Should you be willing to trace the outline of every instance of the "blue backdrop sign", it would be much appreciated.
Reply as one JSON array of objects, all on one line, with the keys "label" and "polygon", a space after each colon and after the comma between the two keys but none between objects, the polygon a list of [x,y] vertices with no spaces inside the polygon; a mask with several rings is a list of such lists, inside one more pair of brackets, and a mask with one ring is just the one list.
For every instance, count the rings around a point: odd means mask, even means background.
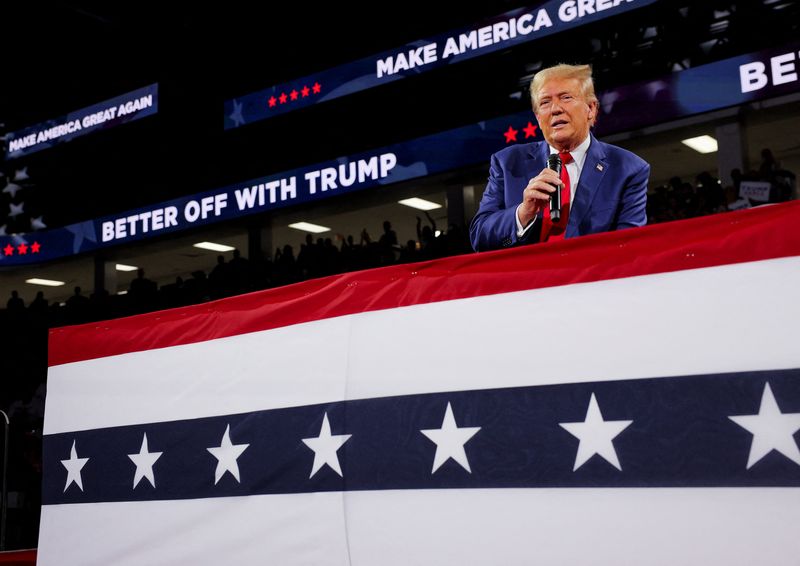
[{"label": "blue backdrop sign", "polygon": [[599,95],[601,112],[598,129],[599,133],[619,132],[664,122],[680,117],[692,115],[793,93],[800,91],[798,72],[800,65],[800,43],[780,48],[743,55],[692,68],[651,81],[619,87]]},{"label": "blue backdrop sign", "polygon": [[230,129],[375,87],[410,76],[491,53],[654,3],[657,0],[549,0],[534,8],[517,9],[480,22],[469,28],[458,30],[428,39],[415,41],[397,49],[388,51],[312,75],[307,76],[224,102],[224,128]]},{"label": "blue backdrop sign", "polygon": [[153,84],[88,107],[72,112],[65,116],[28,127],[10,134],[8,140],[7,159],[15,158],[51,147],[56,144],[103,129],[109,128],[157,113],[158,107],[158,84]]}]

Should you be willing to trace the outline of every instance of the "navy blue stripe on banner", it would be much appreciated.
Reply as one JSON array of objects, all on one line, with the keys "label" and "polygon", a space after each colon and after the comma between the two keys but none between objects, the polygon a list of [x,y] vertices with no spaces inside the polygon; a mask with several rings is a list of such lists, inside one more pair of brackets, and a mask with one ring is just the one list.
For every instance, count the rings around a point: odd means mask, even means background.
[{"label": "navy blue stripe on banner", "polygon": [[[800,369],[453,392],[369,399],[44,436],[44,504],[181,499],[329,491],[448,488],[800,486],[800,455],[797,444],[800,430]],[[143,454],[137,467],[129,455]]]}]

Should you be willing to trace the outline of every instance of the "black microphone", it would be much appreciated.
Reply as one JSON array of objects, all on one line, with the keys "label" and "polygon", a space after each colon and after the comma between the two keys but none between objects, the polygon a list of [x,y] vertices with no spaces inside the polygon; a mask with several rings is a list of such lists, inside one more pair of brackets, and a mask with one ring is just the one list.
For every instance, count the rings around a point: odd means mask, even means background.
[{"label": "black microphone", "polygon": [[[559,222],[560,220],[562,205],[561,192],[561,188],[557,186],[555,192],[551,193],[550,204],[549,202],[550,217],[552,222]],[[555,153],[549,155],[547,164],[549,169],[555,171],[557,175],[561,176],[562,162],[559,155]]]}]

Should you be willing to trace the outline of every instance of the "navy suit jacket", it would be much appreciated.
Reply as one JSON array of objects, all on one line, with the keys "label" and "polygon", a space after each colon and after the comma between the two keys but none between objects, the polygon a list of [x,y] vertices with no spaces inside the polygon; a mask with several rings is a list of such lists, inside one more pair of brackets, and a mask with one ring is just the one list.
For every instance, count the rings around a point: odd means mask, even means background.
[{"label": "navy suit jacket", "polygon": [[[565,238],[644,225],[647,219],[646,212],[647,189],[650,170],[649,164],[631,152],[599,141],[592,136],[570,211]],[[492,155],[489,180],[480,203],[479,209],[470,226],[470,236],[473,248],[477,251],[496,249],[539,241],[542,223],[542,211],[538,216],[533,227],[521,238],[517,238],[516,208],[522,201],[522,194],[529,181],[547,167],[547,158],[550,152],[548,144],[543,141],[510,146]]]}]

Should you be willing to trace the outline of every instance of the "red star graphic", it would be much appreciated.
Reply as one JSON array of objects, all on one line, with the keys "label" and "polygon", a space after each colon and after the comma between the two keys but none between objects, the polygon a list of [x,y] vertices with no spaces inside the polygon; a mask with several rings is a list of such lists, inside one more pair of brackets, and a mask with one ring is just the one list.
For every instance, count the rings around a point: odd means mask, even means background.
[{"label": "red star graphic", "polygon": [[317,82],[316,81],[314,85],[312,85],[312,90],[313,94],[319,94],[321,91],[321,85]]},{"label": "red star graphic", "polygon": [[25,255],[27,254],[28,246],[24,243],[17,246],[18,254],[21,255]]},{"label": "red star graphic", "polygon": [[280,104],[285,104],[287,101],[287,96],[285,93],[281,93],[281,94],[279,97]]},{"label": "red star graphic", "polygon": [[535,138],[536,134],[537,126],[533,125],[529,120],[528,124],[523,130],[525,133],[525,139],[530,138],[528,137]]},{"label": "red star graphic", "polygon": [[4,254],[5,256],[9,256],[13,255],[14,247],[10,244],[9,244],[3,248]]},{"label": "red star graphic", "polygon": [[277,103],[277,101],[276,97],[272,96],[268,99],[268,104],[270,108],[275,107]]},{"label": "red star graphic", "polygon": [[301,89],[301,93],[304,98],[308,96],[309,96],[310,90],[307,86],[304,85],[303,89]]},{"label": "red star graphic", "polygon": [[513,129],[513,127],[509,125],[509,129],[505,132],[504,133],[506,143],[515,142],[517,141],[517,138],[518,130]]},{"label": "red star graphic", "polygon": [[299,92],[295,89],[293,89],[290,93],[290,98],[293,102],[294,101],[298,99]]},{"label": "red star graphic", "polygon": [[31,253],[39,253],[41,245],[36,241],[30,246]]}]

